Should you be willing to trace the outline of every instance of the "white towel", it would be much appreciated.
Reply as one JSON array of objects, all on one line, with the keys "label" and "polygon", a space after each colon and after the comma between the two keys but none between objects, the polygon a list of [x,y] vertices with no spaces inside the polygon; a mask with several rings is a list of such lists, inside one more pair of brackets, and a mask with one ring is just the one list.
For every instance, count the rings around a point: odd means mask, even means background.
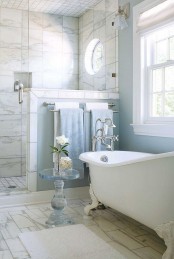
[{"label": "white towel", "polygon": [[79,103],[77,102],[55,102],[55,107],[54,108],[55,110],[59,110],[63,108],[79,108]]},{"label": "white towel", "polygon": [[108,103],[86,103],[86,111],[89,111],[97,109],[99,110],[102,109],[108,109]]}]

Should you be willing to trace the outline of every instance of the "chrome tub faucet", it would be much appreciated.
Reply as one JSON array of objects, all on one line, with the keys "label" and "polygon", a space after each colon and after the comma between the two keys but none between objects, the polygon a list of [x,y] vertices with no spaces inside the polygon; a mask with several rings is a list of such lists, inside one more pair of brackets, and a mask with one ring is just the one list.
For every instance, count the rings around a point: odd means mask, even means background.
[{"label": "chrome tub faucet", "polygon": [[[97,151],[96,149],[96,145],[99,140],[103,146],[104,144],[106,148],[107,149],[113,151],[114,149],[114,142],[119,140],[118,138],[118,134],[117,136],[113,135],[108,135],[108,129],[116,127],[113,123],[112,119],[108,118],[106,118],[103,120],[99,118],[96,120],[95,127],[95,134],[92,138],[92,152]],[[100,124],[102,124],[101,128],[97,129],[97,124],[100,122]],[[105,142],[108,140],[111,142],[109,144]],[[97,133],[101,132],[101,134],[100,135]]]}]

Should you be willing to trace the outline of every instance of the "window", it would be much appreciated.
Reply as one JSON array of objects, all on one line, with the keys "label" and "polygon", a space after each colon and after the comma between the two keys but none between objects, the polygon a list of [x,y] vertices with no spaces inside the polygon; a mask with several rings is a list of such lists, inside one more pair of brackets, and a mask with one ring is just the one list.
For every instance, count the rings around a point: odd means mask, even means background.
[{"label": "window", "polygon": [[88,74],[93,75],[100,71],[101,67],[103,66],[104,60],[104,54],[103,45],[99,39],[93,39],[88,45],[85,54],[85,67]]},{"label": "window", "polygon": [[[169,0],[163,1],[159,0],[159,5],[152,7],[152,1],[147,0],[135,8],[134,13],[134,71],[133,75],[134,79],[134,93],[133,126],[135,134],[168,137],[174,137],[174,20],[166,18],[166,15],[162,15],[162,21],[158,13],[162,11],[166,8],[174,8],[174,4]],[[151,6],[147,11],[144,11],[144,6],[148,7],[149,2]],[[159,18],[154,25],[154,16]],[[169,1],[172,6],[168,5]],[[164,11],[168,14],[167,10]]]},{"label": "window", "polygon": [[103,58],[104,60],[103,51],[103,46],[100,41],[98,41],[93,50],[92,54],[92,58],[91,62],[94,73],[97,73],[100,69],[103,64]]},{"label": "window", "polygon": [[142,61],[142,64],[145,81],[144,92],[147,97],[144,104],[145,106],[144,110],[146,110],[147,114],[145,118],[146,122],[156,119],[157,120],[166,121],[168,117],[170,121],[174,119],[174,25],[169,25],[164,28],[160,28],[141,37],[141,45],[142,57],[144,54],[144,65]]}]

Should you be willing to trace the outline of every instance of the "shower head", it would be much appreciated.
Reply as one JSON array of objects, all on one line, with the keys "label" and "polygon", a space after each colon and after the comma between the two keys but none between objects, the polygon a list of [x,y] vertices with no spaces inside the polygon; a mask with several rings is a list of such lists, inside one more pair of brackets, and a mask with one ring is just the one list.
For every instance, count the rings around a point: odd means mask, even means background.
[{"label": "shower head", "polygon": [[105,124],[107,121],[111,122],[107,124],[109,128],[115,128],[116,126],[113,122],[111,118],[106,118],[105,120]]},{"label": "shower head", "polygon": [[117,125],[113,124],[113,122],[109,125],[107,125],[111,128],[115,128],[116,126]]}]

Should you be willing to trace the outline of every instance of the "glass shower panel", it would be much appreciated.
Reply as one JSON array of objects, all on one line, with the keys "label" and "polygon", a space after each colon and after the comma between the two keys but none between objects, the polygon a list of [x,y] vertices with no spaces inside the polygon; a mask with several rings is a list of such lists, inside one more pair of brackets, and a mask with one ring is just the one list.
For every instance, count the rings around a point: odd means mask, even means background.
[{"label": "glass shower panel", "polygon": [[[26,187],[25,179],[26,171],[26,118],[27,110],[26,101],[27,97],[25,92],[25,88],[28,87],[28,64],[29,51],[28,40],[28,0],[23,0],[19,6],[19,1],[6,1],[0,2],[0,14],[1,12],[0,21],[0,192],[12,189],[19,190]],[[14,90],[14,82],[18,80],[20,84],[24,86],[24,92],[21,104],[19,104],[19,92]]]}]

